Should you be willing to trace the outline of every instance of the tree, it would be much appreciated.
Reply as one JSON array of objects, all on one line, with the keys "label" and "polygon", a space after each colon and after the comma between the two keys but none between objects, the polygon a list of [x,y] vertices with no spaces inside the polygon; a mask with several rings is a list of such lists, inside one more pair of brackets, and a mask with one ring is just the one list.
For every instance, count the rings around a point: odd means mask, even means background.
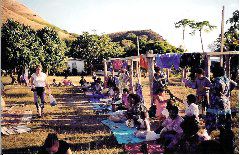
[{"label": "tree", "polygon": [[210,21],[203,21],[201,22],[194,22],[190,24],[190,26],[193,30],[191,34],[194,35],[195,35],[195,33],[198,29],[200,36],[201,44],[203,53],[204,51],[203,42],[202,35],[202,31],[207,32],[209,32],[216,28],[217,27],[212,25],[208,22]]},{"label": "tree", "polygon": [[[226,32],[224,34],[224,51],[239,51],[239,12],[237,9],[235,12],[234,10],[232,17],[227,20],[226,23],[226,24],[230,24],[230,26]],[[232,55],[234,56],[230,56],[230,69],[231,77],[233,80],[237,80],[239,75],[238,70],[239,72],[239,55]],[[213,44],[211,45],[214,50],[215,51],[220,52],[221,44],[221,35],[219,35],[219,37],[215,40]]]},{"label": "tree", "polygon": [[230,27],[226,33],[225,31],[225,36],[224,34],[226,40],[225,41],[225,46],[227,50],[232,51],[239,51],[239,11],[237,10],[233,12],[233,16],[227,20],[226,24],[230,23]]},{"label": "tree", "polygon": [[175,24],[175,28],[182,28],[183,34],[182,33],[183,37],[182,35],[183,39],[182,37],[184,43],[185,35],[185,31],[187,26],[191,25],[194,21],[192,20],[187,19],[183,19],[175,23],[173,24]]},{"label": "tree", "polygon": [[37,31],[37,36],[40,38],[44,53],[44,59],[40,59],[40,61],[43,67],[52,73],[53,73],[59,69],[60,68],[65,66],[66,64],[67,58],[65,55],[65,53],[67,49],[65,42],[62,41],[54,30],[53,30],[50,28],[46,27],[42,29]]},{"label": "tree", "polygon": [[2,50],[1,60],[2,68],[8,70],[18,69],[18,75],[20,74],[21,76],[21,71],[25,68],[30,68],[32,63],[35,63],[40,61],[44,59],[43,56],[44,58],[43,50],[40,45],[41,40],[37,37],[36,32],[29,27],[21,24],[11,19],[10,19],[5,23],[3,25],[1,31],[2,35],[1,40],[2,38],[2,42],[1,46]]},{"label": "tree", "polygon": [[85,60],[85,66],[89,72],[91,69],[92,71],[93,63],[102,64],[102,60],[107,58],[110,57],[115,57],[123,54],[123,48],[116,42],[111,42],[111,40],[109,36],[104,34],[100,36],[99,36],[95,34],[89,34],[88,32],[85,32],[81,35],[74,41],[73,42],[69,52],[69,55],[75,58]]}]

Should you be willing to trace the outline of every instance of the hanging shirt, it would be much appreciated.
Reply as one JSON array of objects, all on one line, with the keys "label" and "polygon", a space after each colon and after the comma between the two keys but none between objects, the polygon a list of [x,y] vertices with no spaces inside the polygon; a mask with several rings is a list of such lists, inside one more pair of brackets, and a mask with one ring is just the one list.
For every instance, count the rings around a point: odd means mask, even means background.
[{"label": "hanging shirt", "polygon": [[123,64],[122,61],[123,60],[114,60],[113,62],[113,66],[115,70],[117,70],[121,69]]},{"label": "hanging shirt", "polygon": [[122,63],[122,68],[127,69],[128,65],[127,61],[125,59]]},{"label": "hanging shirt", "polygon": [[148,67],[148,64],[144,57],[141,55],[140,56],[140,67],[145,68],[147,71]]},{"label": "hanging shirt", "polygon": [[168,68],[170,69],[174,64],[174,68],[177,70],[178,70],[180,65],[180,61],[181,55],[179,54],[157,54],[156,59],[155,57],[156,63],[156,65],[161,68]]}]

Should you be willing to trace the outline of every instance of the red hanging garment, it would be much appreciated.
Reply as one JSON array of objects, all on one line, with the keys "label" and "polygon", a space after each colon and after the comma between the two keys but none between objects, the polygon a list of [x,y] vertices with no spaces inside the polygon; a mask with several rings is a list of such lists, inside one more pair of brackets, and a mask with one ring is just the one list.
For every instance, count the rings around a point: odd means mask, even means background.
[{"label": "red hanging garment", "polygon": [[148,69],[148,64],[144,57],[141,55],[140,56],[140,67],[145,68],[147,71]]}]

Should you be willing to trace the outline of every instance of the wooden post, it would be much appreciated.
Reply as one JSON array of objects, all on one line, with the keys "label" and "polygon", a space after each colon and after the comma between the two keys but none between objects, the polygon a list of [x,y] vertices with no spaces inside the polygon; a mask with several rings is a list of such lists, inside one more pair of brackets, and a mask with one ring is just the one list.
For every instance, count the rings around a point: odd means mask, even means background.
[{"label": "wooden post", "polygon": [[131,63],[130,64],[130,92],[134,93],[133,84],[133,61],[134,60],[130,59]]},{"label": "wooden post", "polygon": [[104,88],[107,88],[107,63],[106,59],[103,60],[104,68]]},{"label": "wooden post", "polygon": [[211,67],[210,55],[205,55],[204,59],[205,67],[205,74],[207,78],[210,78],[210,65]]},{"label": "wooden post", "polygon": [[183,84],[183,81],[186,77],[186,68],[183,68],[182,70],[181,81]]},{"label": "wooden post", "polygon": [[[224,5],[223,7],[222,14],[221,29],[221,53],[223,53],[224,41]],[[223,68],[223,55],[221,55],[220,58],[220,64]]]},{"label": "wooden post", "polygon": [[113,63],[111,61],[112,71],[112,75],[114,78],[114,70]]},{"label": "wooden post", "polygon": [[150,91],[151,102],[151,106],[152,106],[154,102],[153,95],[153,72],[154,68],[153,61],[154,55],[152,50],[148,51],[147,50],[146,56],[148,64],[149,81]]},{"label": "wooden post", "polygon": [[138,83],[141,84],[141,77],[140,64],[140,58],[137,58],[136,65],[137,75]]},{"label": "wooden post", "polygon": [[186,80],[188,71],[185,67],[184,69],[184,77]]},{"label": "wooden post", "polygon": [[166,74],[167,78],[166,76],[167,80],[169,80],[169,73],[170,69],[166,68]]},{"label": "wooden post", "polygon": [[226,76],[230,79],[231,78],[230,69],[230,55],[225,55],[225,60],[226,64],[225,65],[226,69],[225,67],[226,72]]}]

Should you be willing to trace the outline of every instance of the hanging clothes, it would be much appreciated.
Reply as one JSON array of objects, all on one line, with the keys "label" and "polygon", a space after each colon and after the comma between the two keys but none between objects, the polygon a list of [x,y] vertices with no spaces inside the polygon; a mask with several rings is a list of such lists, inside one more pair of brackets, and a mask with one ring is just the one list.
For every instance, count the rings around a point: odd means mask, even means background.
[{"label": "hanging clothes", "polygon": [[148,64],[144,57],[141,55],[140,56],[140,67],[145,68],[147,71],[148,67]]},{"label": "hanging clothes", "polygon": [[125,59],[122,63],[122,67],[123,69],[127,69],[128,65],[128,63]]},{"label": "hanging clothes", "polygon": [[121,69],[123,64],[122,62],[123,61],[118,59],[113,61],[113,66],[115,70],[117,70]]},{"label": "hanging clothes", "polygon": [[180,67],[183,68],[189,66],[189,67],[191,66],[195,66],[193,67],[199,68],[201,65],[203,60],[203,56],[199,53],[185,53],[181,56],[180,61]]},{"label": "hanging clothes", "polygon": [[180,61],[181,55],[179,54],[157,54],[156,59],[155,57],[156,63],[156,65],[161,68],[168,68],[170,69],[173,65],[175,69],[178,70],[180,65]]},{"label": "hanging clothes", "polygon": [[180,66],[180,64],[181,54],[175,54],[174,57],[173,64],[175,69],[178,70]]}]

